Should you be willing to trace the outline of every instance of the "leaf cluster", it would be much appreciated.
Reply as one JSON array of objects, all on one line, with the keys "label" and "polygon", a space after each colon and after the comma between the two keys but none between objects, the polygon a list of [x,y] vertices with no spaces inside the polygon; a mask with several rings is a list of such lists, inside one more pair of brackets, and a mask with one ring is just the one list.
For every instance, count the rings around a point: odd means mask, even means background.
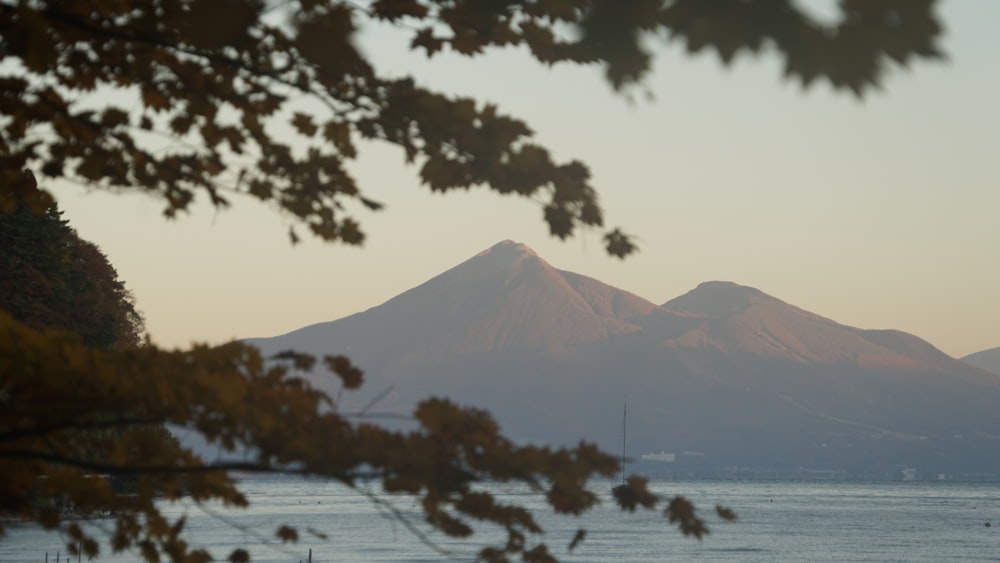
[{"label": "leaf cluster", "polygon": [[[542,494],[557,514],[581,514],[600,500],[587,484],[594,476],[612,476],[620,469],[617,460],[588,443],[561,449],[518,445],[505,438],[490,414],[436,397],[421,402],[413,413],[417,425],[411,430],[392,430],[339,411],[336,401],[298,377],[296,367],[312,367],[314,358],[284,353],[279,361],[266,362],[256,348],[240,343],[170,352],[150,345],[108,352],[83,345],[70,332],[33,330],[0,311],[0,475],[0,515],[35,521],[48,528],[61,528],[89,557],[98,554],[99,543],[75,525],[73,514],[112,514],[114,521],[109,543],[113,551],[138,550],[146,560],[206,561],[211,554],[184,541],[184,519],[171,521],[161,513],[161,502],[188,497],[199,503],[215,501],[238,507],[247,505],[231,471],[295,473],[332,479],[354,488],[377,481],[385,494],[404,494],[418,498],[426,523],[450,537],[468,537],[482,524],[503,529],[506,539],[479,551],[480,561],[506,561],[518,555],[532,561],[555,561],[537,538],[543,531],[532,513],[520,505],[501,502],[488,491],[489,482],[521,483]],[[253,452],[239,461],[206,461],[174,440],[163,440],[159,432],[164,423],[196,431],[225,452]],[[647,491],[643,479],[632,478],[628,495],[615,494],[623,507],[654,506],[661,500]],[[345,358],[333,357],[324,359],[350,389],[360,384],[360,371]],[[112,486],[113,477],[130,476],[134,488],[128,495]],[[299,532],[285,525],[275,532],[282,541],[296,541]],[[70,515],[60,507],[73,507]]]},{"label": "leaf cluster", "polygon": [[789,0],[721,0],[709,2],[698,0],[639,0],[623,3],[612,0],[556,0],[489,2],[461,1],[377,0],[370,9],[380,20],[412,22],[415,29],[411,45],[432,55],[446,47],[461,54],[476,55],[491,47],[524,45],[540,63],[602,64],[608,81],[617,90],[637,84],[650,70],[653,57],[647,36],[663,35],[683,43],[689,52],[713,50],[724,63],[730,63],[742,50],[755,54],[769,46],[785,63],[785,74],[807,85],[817,78],[826,77],[834,88],[847,88],[860,95],[872,86],[878,86],[892,62],[904,66],[917,58],[936,58],[942,55],[936,43],[943,29],[933,13],[934,0],[892,0],[888,1],[846,0],[839,3],[839,20],[825,24]]},{"label": "leaf cluster", "polygon": [[[386,78],[354,43],[355,34],[365,23],[388,22],[411,32],[411,48],[432,56],[445,49],[472,57],[492,48],[525,48],[539,63],[601,64],[611,85],[618,91],[640,83],[651,67],[650,36],[665,36],[684,43],[689,51],[713,50],[727,64],[740,52],[774,51],[784,62],[786,75],[807,84],[820,77],[859,94],[879,84],[890,65],[941,56],[936,44],[942,30],[933,13],[934,0],[842,1],[839,22],[821,23],[788,0],[636,0],[624,4],[610,0],[375,0],[368,3],[306,0],[121,0],[0,2],[0,61],[0,167],[11,190],[19,187],[15,171],[29,169],[95,186],[138,190],[162,197],[168,217],[187,208],[200,193],[222,208],[237,193],[268,202],[323,240],[360,244],[365,236],[351,209],[378,209],[383,205],[365,196],[346,165],[357,156],[363,142],[384,142],[401,148],[407,162],[418,164],[422,182],[435,191],[485,187],[539,201],[552,234],[564,239],[580,227],[599,227],[604,221],[587,165],[578,161],[556,163],[547,149],[532,142],[529,125],[476,100],[445,95],[418,86],[411,77]],[[623,257],[636,249],[632,239],[616,228],[605,233],[608,252]]]}]

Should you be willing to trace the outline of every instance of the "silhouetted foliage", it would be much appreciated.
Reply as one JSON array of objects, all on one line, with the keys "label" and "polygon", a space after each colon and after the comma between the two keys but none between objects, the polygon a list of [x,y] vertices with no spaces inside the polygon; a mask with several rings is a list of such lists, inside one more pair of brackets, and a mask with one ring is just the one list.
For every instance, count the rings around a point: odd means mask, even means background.
[{"label": "silhouetted foliage", "polygon": [[[136,190],[161,197],[168,216],[187,209],[200,193],[221,208],[237,193],[271,203],[322,240],[359,244],[364,236],[353,211],[383,206],[365,195],[345,166],[370,141],[395,144],[431,191],[482,187],[543,201],[543,217],[555,237],[568,237],[580,226],[601,226],[605,221],[584,162],[555,162],[546,148],[534,143],[529,126],[489,105],[428,90],[409,77],[386,78],[352,42],[357,29],[366,22],[389,22],[411,32],[411,48],[431,56],[444,49],[474,57],[491,48],[520,47],[541,63],[600,64],[612,88],[622,91],[639,84],[651,66],[648,38],[662,33],[694,52],[713,49],[727,64],[741,51],[770,53],[783,59],[786,75],[807,85],[820,78],[859,95],[880,83],[889,65],[940,56],[935,43],[941,31],[930,0],[843,0],[839,22],[821,24],[788,0],[646,0],[376,1],[264,0],[0,0],[0,208],[41,236],[25,235],[42,260],[30,269],[13,259],[0,321],[0,514],[30,519],[67,532],[72,548],[96,555],[99,545],[56,510],[31,501],[61,494],[81,510],[112,511],[116,516],[110,543],[113,551],[135,548],[148,560],[205,561],[210,554],[183,541],[184,519],[171,523],[158,510],[154,495],[246,505],[230,470],[287,471],[332,478],[352,487],[361,476],[379,479],[385,491],[419,496],[427,522],[448,536],[467,536],[477,521],[498,525],[508,536],[478,553],[483,561],[554,561],[546,546],[528,539],[541,528],[524,507],[502,505],[481,486],[486,481],[521,481],[541,492],[558,513],[579,514],[598,501],[587,480],[616,474],[619,462],[588,444],[557,450],[511,444],[488,414],[436,397],[417,406],[415,430],[391,431],[339,411],[337,402],[294,376],[295,369],[312,367],[316,360],[293,354],[271,364],[243,343],[170,352],[151,345],[110,350],[124,333],[103,326],[94,312],[65,311],[54,305],[63,287],[113,273],[96,248],[77,245],[80,263],[66,269],[57,239],[69,230],[54,211],[30,218],[18,201],[39,212],[50,203],[27,170],[100,188]],[[194,429],[226,451],[248,448],[255,456],[247,462],[206,462],[176,443],[153,438],[162,422]],[[679,497],[669,501],[665,515],[685,533],[700,537],[707,531],[690,503]],[[638,477],[614,495],[625,510],[664,504]],[[361,384],[361,372],[340,357],[324,361],[349,390]],[[608,252],[623,257],[636,249],[630,237],[614,228],[604,234]],[[94,474],[134,476],[137,495],[122,495]],[[100,459],[79,453],[80,432],[89,432]],[[91,347],[56,326],[97,334]],[[293,542],[298,532],[281,526],[278,537]],[[237,549],[229,560],[247,560],[248,553]],[[118,436],[95,431],[122,428]]]},{"label": "silhouetted foliage", "polygon": [[[432,56],[443,49],[474,57],[491,48],[524,48],[540,63],[600,64],[613,88],[621,90],[639,83],[651,67],[650,36],[663,35],[683,43],[690,52],[713,50],[727,64],[739,53],[769,51],[783,60],[786,75],[808,85],[820,77],[859,94],[880,83],[889,65],[940,56],[935,43],[942,29],[933,14],[933,0],[843,0],[840,21],[823,25],[789,0],[746,1],[656,0],[544,0],[480,1],[378,0],[370,2],[299,0],[38,1],[0,4],[0,55],[7,65],[0,75],[0,156],[1,182],[17,190],[20,170],[29,169],[102,187],[140,190],[164,198],[168,216],[187,208],[198,193],[205,193],[216,206],[226,206],[230,194],[245,194],[274,204],[322,239],[360,244],[364,234],[348,209],[382,207],[366,197],[344,165],[360,151],[359,141],[378,141],[398,146],[432,191],[486,186],[498,192],[544,200],[544,218],[555,236],[569,237],[579,225],[600,226],[604,220],[585,163],[555,163],[546,148],[533,143],[528,125],[474,99],[452,97],[419,87],[412,78],[385,78],[353,43],[355,31],[366,22],[391,22],[411,31],[411,47]],[[616,229],[605,234],[608,251],[621,257],[635,250],[631,239]],[[106,95],[110,88],[124,92],[124,101]]]},{"label": "silhouetted foliage", "polygon": [[93,244],[80,238],[74,229],[69,226],[53,202],[42,214],[18,202],[12,211],[0,214],[0,307],[19,321],[39,329],[51,328],[67,330],[79,336],[84,344],[104,349],[119,349],[138,345],[144,333],[144,321],[135,307],[133,296],[124,285],[104,254]]}]

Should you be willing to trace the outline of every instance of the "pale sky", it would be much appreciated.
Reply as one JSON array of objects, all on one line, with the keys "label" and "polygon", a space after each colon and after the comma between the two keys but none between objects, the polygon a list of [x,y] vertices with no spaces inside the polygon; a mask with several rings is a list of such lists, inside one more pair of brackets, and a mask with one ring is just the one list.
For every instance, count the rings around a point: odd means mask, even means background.
[{"label": "pale sky", "polygon": [[401,151],[381,146],[366,147],[353,169],[364,192],[388,205],[384,211],[359,215],[368,238],[362,249],[307,240],[293,248],[287,239],[288,219],[249,200],[237,200],[231,209],[217,212],[205,205],[174,221],[163,220],[160,201],[141,195],[112,195],[65,185],[50,185],[72,226],[103,249],[137,299],[154,342],[169,347],[280,334],[317,322],[329,321],[375,306],[507,238],[528,244],[555,267],[588,275],[661,304],[707,280],[726,280],[752,286],[789,303],[854,327],[899,329],[917,335],[955,357],[1000,345],[1000,33],[1000,1],[950,0],[939,11],[948,30],[943,44],[951,60],[891,73],[883,89],[859,101],[820,82],[808,90],[782,80],[780,66],[774,58],[738,58],[734,67],[724,68],[713,55],[687,56],[680,44],[657,44],[657,65],[645,84],[655,98],[628,100],[613,93],[596,67],[542,67],[516,51],[470,60],[447,55],[430,60],[407,53],[406,40],[382,30],[365,35],[361,42],[378,67],[397,74],[412,73],[425,86],[497,103],[502,111],[525,119],[559,160],[580,159],[589,164],[609,223],[637,236],[641,251],[623,262],[605,255],[597,230],[562,242],[548,236],[539,204],[482,190],[437,196],[421,185],[415,168],[406,168]]}]

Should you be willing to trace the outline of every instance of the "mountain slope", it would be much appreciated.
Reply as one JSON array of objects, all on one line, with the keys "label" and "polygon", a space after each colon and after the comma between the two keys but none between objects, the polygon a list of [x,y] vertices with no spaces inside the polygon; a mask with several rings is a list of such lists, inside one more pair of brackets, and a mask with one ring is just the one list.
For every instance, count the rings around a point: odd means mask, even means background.
[{"label": "mountain slope", "polygon": [[996,347],[971,354],[961,358],[965,362],[995,374],[1000,375],[1000,347]]}]

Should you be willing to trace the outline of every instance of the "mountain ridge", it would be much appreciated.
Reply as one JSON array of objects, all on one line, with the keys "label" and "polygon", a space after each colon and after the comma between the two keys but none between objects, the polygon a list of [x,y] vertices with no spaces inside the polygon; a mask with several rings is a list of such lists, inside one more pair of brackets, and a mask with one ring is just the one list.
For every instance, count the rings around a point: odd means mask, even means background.
[{"label": "mountain ridge", "polygon": [[[421,398],[441,394],[491,410],[514,438],[541,443],[572,443],[584,437],[611,444],[623,393],[628,393],[637,419],[630,434],[649,451],[704,452],[678,462],[677,467],[813,467],[884,471],[919,458],[931,471],[954,472],[983,469],[969,454],[970,448],[993,448],[992,428],[1000,422],[993,406],[1000,401],[1000,377],[952,358],[920,338],[897,331],[869,330],[842,325],[749,287],[715,280],[659,305],[590,277],[556,269],[525,245],[504,240],[419,285],[365,311],[338,320],[312,325],[277,337],[252,340],[267,353],[290,348],[316,354],[345,353],[366,371],[366,389],[357,397],[360,404],[378,398],[380,408],[406,413]],[[312,375],[310,381],[329,390],[333,378]],[[986,456],[1000,465],[1000,454]]]}]

